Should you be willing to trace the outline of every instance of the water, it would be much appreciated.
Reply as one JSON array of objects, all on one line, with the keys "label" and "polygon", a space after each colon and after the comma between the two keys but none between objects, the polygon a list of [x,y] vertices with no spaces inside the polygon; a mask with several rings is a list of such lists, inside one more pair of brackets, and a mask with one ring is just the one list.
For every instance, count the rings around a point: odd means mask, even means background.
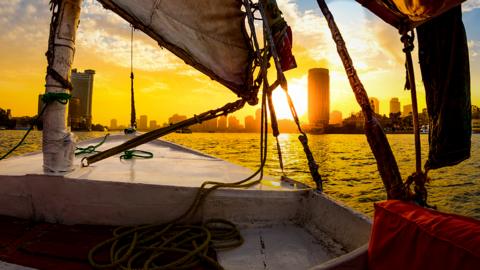
[{"label": "water", "polygon": [[[364,135],[347,135],[334,134],[330,135],[309,135],[310,145],[315,158],[320,167],[320,172],[324,180],[324,191],[331,196],[347,205],[368,215],[372,215],[373,207],[373,202],[386,199],[386,195],[376,167],[376,163]],[[472,138],[472,155],[470,159],[456,166],[437,170],[430,173],[432,181],[429,186],[429,203],[437,206],[439,210],[469,216],[480,219],[480,150],[480,134],[474,134]],[[194,133],[192,134],[175,134],[167,135],[164,139],[183,145],[252,169],[258,168],[259,160],[259,134],[205,133]],[[313,186],[309,173],[306,159],[301,144],[297,141],[297,134],[282,134],[280,138],[287,176]],[[388,137],[399,166],[401,173],[404,178],[415,171],[413,135],[403,134],[388,135]],[[275,141],[270,136],[268,145],[269,155],[265,168],[267,174],[277,176],[281,175],[278,163]],[[0,131],[0,154],[4,153],[18,141],[23,135],[25,131]],[[41,132],[33,131],[27,140],[13,155],[41,150]],[[79,132],[75,134],[82,140],[90,138],[104,136],[104,132]],[[427,154],[427,136],[422,134],[423,157],[424,162]]]}]

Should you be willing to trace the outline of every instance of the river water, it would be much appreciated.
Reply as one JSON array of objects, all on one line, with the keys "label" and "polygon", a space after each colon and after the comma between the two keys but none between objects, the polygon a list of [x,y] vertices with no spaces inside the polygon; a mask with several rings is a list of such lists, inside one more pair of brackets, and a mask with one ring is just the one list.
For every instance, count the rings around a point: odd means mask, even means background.
[{"label": "river water", "polygon": [[[310,146],[316,160],[320,167],[320,174],[325,181],[324,186],[325,193],[351,207],[371,216],[373,209],[373,202],[386,199],[386,195],[376,165],[375,160],[364,135],[356,134],[330,134],[328,135],[309,135]],[[437,206],[439,210],[469,216],[480,219],[480,134],[474,134],[472,138],[472,149],[471,158],[454,167],[445,168],[430,172],[432,181],[429,185],[429,203]],[[180,144],[252,169],[258,168],[259,162],[259,135],[246,133],[237,134],[233,133],[195,133],[191,134],[175,134],[167,135],[164,139]],[[285,171],[289,177],[313,186],[309,173],[306,159],[301,144],[297,141],[298,134],[281,134],[280,139],[284,159]],[[402,176],[405,178],[415,170],[414,155],[413,135],[403,134],[393,134],[388,137],[399,166]],[[23,135],[25,131],[0,131],[0,155],[4,153],[18,141]],[[269,138],[269,155],[265,169],[267,174],[275,176],[282,174],[279,168],[275,143],[273,138]],[[24,144],[12,155],[18,155],[29,152],[41,150],[41,132],[33,131]],[[103,136],[103,132],[76,132],[79,140]],[[422,135],[423,157],[424,162],[427,155],[427,135]]]}]

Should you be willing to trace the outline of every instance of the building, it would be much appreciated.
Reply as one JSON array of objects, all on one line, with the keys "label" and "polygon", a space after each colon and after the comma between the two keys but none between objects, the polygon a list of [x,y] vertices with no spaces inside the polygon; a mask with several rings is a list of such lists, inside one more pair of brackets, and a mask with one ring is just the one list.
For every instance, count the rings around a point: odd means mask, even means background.
[{"label": "building", "polygon": [[175,114],[168,119],[168,124],[174,124],[185,120],[188,118],[184,115]]},{"label": "building", "polygon": [[141,130],[147,130],[148,128],[148,124],[147,126],[148,121],[148,117],[145,115],[141,115],[137,122],[138,126],[138,129]]},{"label": "building", "polygon": [[[78,105],[79,115],[73,115],[68,117],[71,121],[71,127],[75,129],[82,129],[91,130],[92,122],[92,104],[93,86],[95,71],[93,70],[86,70],[82,73],[77,71],[77,69],[72,69],[71,80],[73,87],[72,95],[72,99],[78,98],[79,102]],[[74,108],[76,113],[77,108]],[[69,112],[70,115],[70,109]]]},{"label": "building", "polygon": [[333,125],[337,125],[342,123],[343,119],[342,117],[342,113],[339,111],[338,111],[335,110],[330,113],[330,117],[329,124]]},{"label": "building", "polygon": [[149,128],[152,130],[159,128],[158,124],[157,126],[157,121],[155,120],[151,120],[149,123]]},{"label": "building", "polygon": [[244,121],[245,125],[245,131],[250,132],[254,132],[256,129],[257,128],[255,118],[252,116],[246,116]]},{"label": "building", "polygon": [[395,97],[390,100],[390,113],[398,113],[402,112],[400,110],[400,103],[398,98]]},{"label": "building", "polygon": [[379,100],[377,99],[378,98],[373,97],[369,98],[370,104],[374,113],[379,114],[380,114],[379,111]]},{"label": "building", "polygon": [[310,125],[318,127],[325,127],[329,122],[329,118],[330,110],[329,106],[330,101],[329,96],[329,70],[322,68],[315,68],[309,70],[308,75],[308,113]]},{"label": "building", "polygon": [[223,132],[227,130],[227,116],[220,116],[218,119],[218,123],[217,130],[221,132]]},{"label": "building", "polygon": [[111,119],[110,122],[110,130],[117,130],[118,128],[118,126],[117,119]]},{"label": "building", "polygon": [[405,116],[403,117],[410,115],[412,112],[412,104],[408,104],[408,105],[403,106],[403,112],[402,116]]},{"label": "building", "polygon": [[228,117],[228,130],[231,131],[239,131],[243,128],[240,124],[240,121],[233,115],[232,115]]},{"label": "building", "polygon": [[81,110],[81,102],[80,98],[76,97],[71,97],[71,98],[68,105],[68,116],[67,121],[72,130],[79,130],[86,129],[90,130],[86,124],[82,121],[82,117]]}]

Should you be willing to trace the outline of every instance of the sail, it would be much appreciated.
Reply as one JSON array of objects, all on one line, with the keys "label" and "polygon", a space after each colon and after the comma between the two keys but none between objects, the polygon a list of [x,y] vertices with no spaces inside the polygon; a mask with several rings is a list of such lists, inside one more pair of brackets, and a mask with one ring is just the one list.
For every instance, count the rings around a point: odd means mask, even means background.
[{"label": "sail", "polygon": [[397,28],[402,26],[415,27],[430,19],[435,17],[460,4],[466,0],[355,0],[364,6],[386,22]]},{"label": "sail", "polygon": [[135,1],[127,0],[99,0],[104,7],[111,10],[158,42],[160,46],[167,49],[198,70],[224,85],[241,97],[250,98],[251,70],[253,50],[245,26],[245,13],[241,9],[243,3],[239,0],[204,0],[200,1],[186,0],[139,0]]}]

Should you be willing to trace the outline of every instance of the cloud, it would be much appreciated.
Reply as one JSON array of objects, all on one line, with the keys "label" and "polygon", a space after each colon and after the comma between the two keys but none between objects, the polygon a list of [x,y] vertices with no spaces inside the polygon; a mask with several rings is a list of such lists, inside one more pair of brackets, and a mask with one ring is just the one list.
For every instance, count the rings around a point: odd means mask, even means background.
[{"label": "cloud", "polygon": [[[356,67],[359,72],[365,73],[387,68],[389,69],[396,68],[401,64],[403,60],[399,38],[394,29],[377,19],[369,18],[364,10],[358,5],[352,2],[334,2],[329,5],[347,45],[348,49]],[[287,21],[292,27],[294,35],[293,39],[294,45],[301,48],[307,55],[306,56],[318,61],[327,59],[330,64],[330,69],[343,69],[341,61],[338,55],[327,24],[323,16],[318,9],[301,11],[297,3],[291,0],[278,0],[278,3]]]},{"label": "cloud", "polygon": [[[131,44],[130,37],[130,27],[128,23],[112,12],[105,9],[96,1],[86,1],[83,6],[81,21],[77,41],[80,46],[93,51],[98,57],[108,63],[123,67],[130,67],[130,48]],[[152,39],[139,31],[136,31],[134,35],[134,67],[141,70],[152,71],[174,70],[181,66],[182,62],[172,54],[166,50],[161,49]]]},{"label": "cloud", "polygon": [[468,12],[478,8],[480,8],[480,0],[469,0],[462,4],[462,11],[464,12]]},{"label": "cloud", "polygon": [[480,41],[470,40],[469,42],[468,40],[468,45],[470,57],[473,58],[477,57],[480,53]]}]

